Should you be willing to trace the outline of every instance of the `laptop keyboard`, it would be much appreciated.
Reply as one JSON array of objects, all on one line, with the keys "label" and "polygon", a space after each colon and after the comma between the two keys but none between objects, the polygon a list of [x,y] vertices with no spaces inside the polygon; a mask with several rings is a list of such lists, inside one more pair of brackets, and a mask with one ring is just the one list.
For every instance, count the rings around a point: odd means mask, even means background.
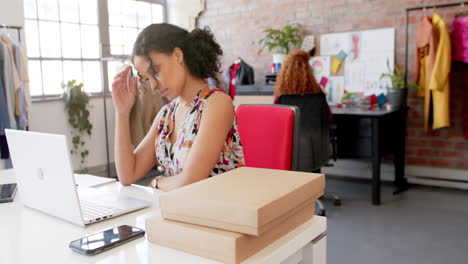
[{"label": "laptop keyboard", "polygon": [[120,209],[104,202],[98,201],[93,201],[93,202],[85,200],[80,200],[83,215],[85,219],[93,219],[106,216],[110,216],[123,210]]}]

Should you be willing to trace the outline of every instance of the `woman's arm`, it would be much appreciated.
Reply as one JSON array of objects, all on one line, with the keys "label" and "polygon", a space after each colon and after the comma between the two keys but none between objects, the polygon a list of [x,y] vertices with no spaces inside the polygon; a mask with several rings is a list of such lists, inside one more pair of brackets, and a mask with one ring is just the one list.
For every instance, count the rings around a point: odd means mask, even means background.
[{"label": "woman's arm", "polygon": [[133,183],[142,178],[156,163],[154,142],[157,135],[157,126],[160,114],[156,117],[150,130],[134,152],[131,143],[129,121],[131,109],[135,101],[137,79],[132,77],[129,88],[127,84],[127,75],[129,74],[130,66],[115,76],[112,86],[112,97],[116,112],[115,141],[115,162],[118,177],[122,185],[128,185]]},{"label": "woman's arm", "polygon": [[227,136],[233,125],[234,115],[234,109],[230,97],[224,93],[214,93],[208,99],[204,108],[200,124],[200,128],[186,159],[184,164],[182,173],[169,177],[163,177],[158,179],[158,188],[163,190],[168,191],[208,178],[216,163],[219,157],[225,142]]},{"label": "woman's arm", "polygon": [[122,185],[129,185],[134,183],[140,179],[152,168],[157,164],[156,155],[155,143],[158,132],[158,126],[161,114],[161,110],[156,117],[149,131],[134,151],[132,148],[129,124],[129,117],[117,116],[116,119],[115,144],[115,160],[118,177]]}]

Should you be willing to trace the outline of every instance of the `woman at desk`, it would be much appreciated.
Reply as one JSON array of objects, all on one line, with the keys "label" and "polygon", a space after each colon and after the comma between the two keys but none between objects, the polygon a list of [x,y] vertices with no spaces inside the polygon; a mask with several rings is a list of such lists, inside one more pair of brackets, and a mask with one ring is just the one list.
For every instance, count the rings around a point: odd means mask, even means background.
[{"label": "woman at desk", "polygon": [[190,32],[176,26],[164,23],[147,26],[137,37],[132,54],[132,62],[138,73],[138,77],[150,80],[152,89],[158,89],[162,96],[166,97],[170,102],[162,108],[156,117],[149,131],[137,148],[133,150],[130,140],[129,117],[131,109],[135,101],[137,78],[132,77],[127,81],[132,67],[127,68],[115,76],[112,86],[113,100],[116,111],[115,150],[115,160],[118,177],[122,185],[129,185],[139,180],[152,168],[157,165],[164,175],[155,178],[152,182],[152,186],[166,191],[190,184],[244,165],[243,151],[238,133],[233,104],[229,96],[219,89],[210,87],[204,79],[210,77],[215,79],[220,67],[219,57],[223,52],[209,29],[195,29]]},{"label": "woman at desk", "polygon": [[[274,104],[277,104],[279,100],[279,96],[283,94],[294,94],[317,93],[324,93],[312,74],[312,69],[309,64],[310,54],[307,52],[301,50],[297,50],[292,52],[286,57],[278,75],[275,85],[274,92]],[[329,116],[328,116],[330,123],[332,119],[332,115],[330,109],[328,109]]]}]

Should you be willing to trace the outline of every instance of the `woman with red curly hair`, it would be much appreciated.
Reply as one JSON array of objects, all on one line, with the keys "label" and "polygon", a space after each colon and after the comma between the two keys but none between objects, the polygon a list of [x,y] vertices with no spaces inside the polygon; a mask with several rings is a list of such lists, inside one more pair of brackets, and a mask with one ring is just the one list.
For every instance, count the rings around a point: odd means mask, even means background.
[{"label": "woman with red curly hair", "polygon": [[[278,74],[274,90],[274,104],[277,104],[281,94],[291,94],[314,93],[324,93],[312,74],[312,69],[309,63],[310,56],[309,53],[301,50],[297,50],[290,53],[285,59]],[[329,108],[329,121],[332,121],[332,115]]]},{"label": "woman with red curly hair", "polygon": [[321,88],[313,76],[311,67],[309,63],[310,56],[309,53],[301,50],[297,50],[292,52],[286,57],[277,77],[274,90],[275,102],[281,94],[318,93],[323,92]]}]

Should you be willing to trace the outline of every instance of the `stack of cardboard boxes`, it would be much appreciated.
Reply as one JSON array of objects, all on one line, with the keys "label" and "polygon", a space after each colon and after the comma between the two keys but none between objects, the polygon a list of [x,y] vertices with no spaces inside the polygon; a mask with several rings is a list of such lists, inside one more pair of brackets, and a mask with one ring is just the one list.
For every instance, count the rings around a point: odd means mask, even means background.
[{"label": "stack of cardboard boxes", "polygon": [[146,226],[149,241],[161,245],[173,248],[193,254],[227,263],[239,263],[267,246],[309,220],[314,216],[315,200],[323,194],[325,183],[324,175],[310,173],[242,167],[214,177],[160,195],[161,215],[156,215],[147,219]]}]

